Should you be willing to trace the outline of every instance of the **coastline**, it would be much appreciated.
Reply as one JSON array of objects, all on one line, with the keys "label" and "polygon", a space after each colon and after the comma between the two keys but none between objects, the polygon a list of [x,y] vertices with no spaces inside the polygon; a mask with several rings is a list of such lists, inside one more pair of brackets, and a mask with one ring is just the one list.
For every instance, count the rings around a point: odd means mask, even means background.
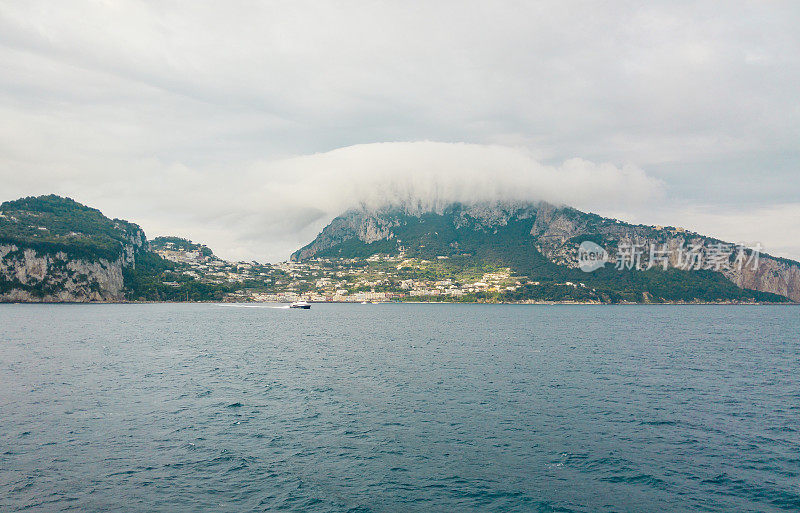
[{"label": "coastline", "polygon": [[[370,305],[391,304],[420,304],[443,305],[455,304],[460,305],[514,305],[537,306],[571,305],[578,306],[657,306],[661,305],[680,306],[799,306],[800,302],[759,302],[725,301],[708,302],[692,301],[638,302],[619,302],[615,303],[564,301],[529,301],[507,302],[486,302],[474,301],[468,302],[446,301],[378,301],[366,303]],[[218,304],[289,305],[289,302],[232,301],[141,301],[135,300],[133,301],[0,301],[0,305],[15,304],[105,305],[134,304]],[[336,304],[342,304],[363,305],[363,302],[351,301],[307,301],[313,305]]]}]

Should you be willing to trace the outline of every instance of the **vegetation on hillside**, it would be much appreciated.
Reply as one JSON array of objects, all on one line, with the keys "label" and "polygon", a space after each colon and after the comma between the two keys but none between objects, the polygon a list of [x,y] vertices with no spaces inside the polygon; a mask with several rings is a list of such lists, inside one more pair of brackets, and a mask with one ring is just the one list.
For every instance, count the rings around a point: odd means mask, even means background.
[{"label": "vegetation on hillside", "polygon": [[189,252],[195,251],[204,256],[213,256],[213,251],[208,247],[202,244],[196,243],[184,238],[172,236],[160,236],[150,241],[150,246],[152,250],[165,250],[170,249],[178,251]]},{"label": "vegetation on hillside", "polygon": [[[618,270],[610,265],[589,273],[552,262],[537,249],[535,237],[531,237],[534,220],[531,216],[513,217],[488,226],[451,215],[429,213],[418,216],[395,214],[391,238],[365,243],[353,237],[316,254],[313,263],[271,265],[252,262],[226,262],[214,256],[209,247],[178,237],[160,237],[135,252],[135,263],[122,266],[125,298],[140,301],[216,301],[227,299],[245,300],[255,294],[307,294],[323,296],[381,293],[401,300],[481,302],[556,301],[597,302],[754,301],[779,302],[788,300],[780,295],[741,289],[720,273],[707,270],[692,271],[655,268],[644,271],[628,269]],[[0,242],[18,246],[4,256],[4,262],[24,261],[24,251],[30,247],[40,253],[65,253],[68,257],[50,259],[51,273],[38,283],[22,283],[11,272],[0,277],[0,294],[17,289],[38,297],[57,294],[66,276],[93,292],[99,285],[66,265],[69,259],[116,261],[133,236],[144,238],[137,224],[107,218],[99,211],[66,198],[51,195],[5,202],[0,205]],[[587,222],[608,224],[616,222],[570,209],[570,216],[586,216]],[[614,243],[597,236],[593,241],[605,245]]]},{"label": "vegetation on hillside", "polygon": [[[435,262],[423,270],[417,269],[417,279],[427,279],[426,274],[437,271],[442,279],[472,270],[507,266],[525,282],[536,282],[537,285],[525,285],[512,292],[481,293],[475,296],[465,296],[459,300],[511,301],[534,300],[559,301],[563,300],[617,302],[710,301],[787,301],[785,297],[774,294],[739,288],[719,272],[704,270],[659,269],[655,268],[644,271],[627,269],[619,270],[610,265],[590,273],[551,262],[539,252],[531,235],[534,218],[511,218],[505,225],[488,230],[476,229],[471,226],[456,227],[449,216],[427,212],[420,216],[401,215],[397,224],[392,230],[395,238],[367,244],[354,237],[320,253],[318,257],[364,258],[377,253],[396,255],[402,253],[408,257]],[[591,220],[602,219],[592,214],[584,214]],[[605,243],[601,236],[596,236],[594,242]],[[580,286],[566,286],[569,281]],[[406,272],[405,278],[414,278]]]},{"label": "vegetation on hillside", "polygon": [[0,243],[9,243],[22,247],[31,248],[43,253],[54,253],[62,251],[73,257],[93,261],[101,258],[112,260],[119,258],[124,244],[129,242],[128,238],[139,231],[139,226],[125,221],[109,219],[98,210],[83,205],[69,198],[65,198],[54,195],[35,197],[29,197],[0,204]]},{"label": "vegetation on hillside", "polygon": [[[18,248],[3,257],[9,261],[22,259],[24,249],[34,249],[40,254],[66,253],[67,258],[95,262],[101,259],[116,261],[122,254],[123,246],[131,244],[131,237],[143,234],[137,225],[118,219],[109,219],[98,210],[81,204],[69,198],[50,195],[37,197],[29,197],[0,204],[0,244],[14,244]],[[162,258],[153,252],[142,249],[135,253],[135,264],[122,267],[126,298],[133,300],[172,301],[201,300],[219,300],[234,289],[234,285],[206,283],[176,271],[175,264]],[[40,282],[22,283],[13,276],[0,277],[0,294],[16,290],[31,293],[35,298],[56,294],[63,285],[48,276]],[[177,237],[161,237],[156,244],[171,243],[178,249],[187,251],[196,250],[203,255],[213,255],[209,248]],[[58,269],[60,276],[82,277],[69,269],[65,259],[50,259],[50,271]],[[96,283],[88,282],[87,288],[97,287]]]},{"label": "vegetation on hillside", "polygon": [[225,295],[232,292],[238,287],[234,284],[224,284],[206,283],[176,271],[176,264],[159,256],[152,252],[143,252],[137,256],[136,265],[123,269],[123,275],[127,299],[134,301],[214,301],[223,299]]}]

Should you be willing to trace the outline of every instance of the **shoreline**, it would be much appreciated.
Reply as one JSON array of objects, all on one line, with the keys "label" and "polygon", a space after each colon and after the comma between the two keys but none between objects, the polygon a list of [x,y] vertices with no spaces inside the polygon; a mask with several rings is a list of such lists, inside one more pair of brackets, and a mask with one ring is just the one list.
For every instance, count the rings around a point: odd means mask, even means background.
[{"label": "shoreline", "polygon": [[[421,301],[378,301],[366,303],[370,305],[389,304],[406,304],[455,305],[491,305],[540,306],[568,305],[577,306],[660,306],[664,305],[675,306],[799,306],[800,302],[745,302],[731,301],[709,302],[636,302],[603,303],[597,302],[553,301],[488,302]],[[289,305],[290,302],[229,301],[0,301],[0,305],[19,304],[54,305],[112,305],[135,304],[218,304]],[[363,302],[349,301],[307,301],[313,305],[340,304],[363,305]]]}]

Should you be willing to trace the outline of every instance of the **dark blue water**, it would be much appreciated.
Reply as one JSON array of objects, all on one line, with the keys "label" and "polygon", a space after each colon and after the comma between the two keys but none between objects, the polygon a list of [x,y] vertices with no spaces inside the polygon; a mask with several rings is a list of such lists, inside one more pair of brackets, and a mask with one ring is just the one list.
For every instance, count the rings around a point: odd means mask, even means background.
[{"label": "dark blue water", "polygon": [[771,511],[800,509],[800,308],[744,306],[621,306],[315,305],[310,311],[211,305],[0,305],[0,511],[265,511]]}]

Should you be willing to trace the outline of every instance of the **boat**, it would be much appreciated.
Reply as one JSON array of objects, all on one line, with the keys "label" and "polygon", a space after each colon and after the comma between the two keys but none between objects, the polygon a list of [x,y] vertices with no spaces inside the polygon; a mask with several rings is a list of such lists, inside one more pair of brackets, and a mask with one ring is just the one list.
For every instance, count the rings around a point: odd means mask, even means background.
[{"label": "boat", "polygon": [[290,308],[309,309],[310,309],[311,305],[310,303],[303,301],[295,301],[297,302],[293,302],[290,304]]}]

